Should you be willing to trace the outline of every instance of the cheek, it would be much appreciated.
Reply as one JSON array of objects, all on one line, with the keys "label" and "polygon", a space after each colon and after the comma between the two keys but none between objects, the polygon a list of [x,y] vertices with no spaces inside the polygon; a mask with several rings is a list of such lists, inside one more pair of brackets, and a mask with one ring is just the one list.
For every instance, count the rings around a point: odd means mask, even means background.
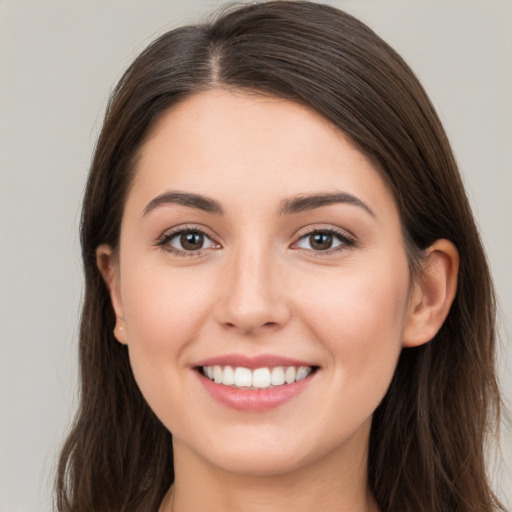
[{"label": "cheek", "polygon": [[128,339],[128,347],[131,367],[138,386],[150,406],[163,423],[170,429],[174,429],[176,420],[171,413],[173,409],[184,407],[192,401],[193,397],[189,395],[190,389],[183,386],[184,379],[188,378],[190,360],[186,359],[187,347],[197,339],[201,326],[209,314],[211,308],[212,292],[205,284],[205,280],[200,271],[193,271],[184,276],[182,272],[152,264],[145,268],[141,265],[132,270],[126,265],[121,289]]},{"label": "cheek", "polygon": [[175,345],[181,340],[190,336],[207,309],[210,301],[210,293],[200,273],[189,272],[185,277],[173,269],[160,268],[156,265],[145,269],[140,269],[135,273],[125,272],[129,276],[123,280],[121,289],[122,293],[123,309],[127,325],[129,343],[142,343],[146,345],[164,349],[170,345]]},{"label": "cheek", "polygon": [[[348,385],[361,386],[361,390],[369,386],[387,387],[394,371],[402,343],[402,334],[407,311],[409,276],[406,264],[397,267],[402,271],[390,272],[391,267],[386,265],[370,267],[358,272],[356,268],[341,271],[323,280],[318,278],[309,285],[310,292],[304,315],[316,338],[327,347],[339,378],[345,380]],[[317,293],[311,293],[312,288],[316,288]]]}]

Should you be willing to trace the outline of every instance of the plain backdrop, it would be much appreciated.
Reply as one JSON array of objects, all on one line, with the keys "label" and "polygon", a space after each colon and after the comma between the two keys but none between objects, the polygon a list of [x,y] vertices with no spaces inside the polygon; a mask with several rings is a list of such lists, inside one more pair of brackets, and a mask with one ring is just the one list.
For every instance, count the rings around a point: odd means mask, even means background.
[{"label": "plain backdrop", "polygon": [[[51,510],[51,488],[57,451],[74,412],[77,393],[77,332],[82,286],[77,230],[81,198],[91,156],[109,93],[124,69],[154,37],[169,28],[199,20],[226,2],[193,0],[84,0],[40,1],[0,0],[0,485],[0,512],[42,512]],[[417,73],[436,106],[453,145],[488,252],[500,300],[502,349],[499,361],[502,387],[509,402],[512,397],[512,354],[510,333],[512,316],[512,4],[510,0],[343,0],[328,2],[358,16],[398,50]],[[504,462],[495,484],[500,496],[512,505],[512,435],[504,428],[502,447]]]}]

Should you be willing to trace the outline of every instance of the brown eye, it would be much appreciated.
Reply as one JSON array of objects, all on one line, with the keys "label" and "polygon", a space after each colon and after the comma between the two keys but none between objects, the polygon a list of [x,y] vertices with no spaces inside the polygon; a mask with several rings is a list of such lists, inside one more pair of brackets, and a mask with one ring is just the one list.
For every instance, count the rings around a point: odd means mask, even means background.
[{"label": "brown eye", "polygon": [[187,232],[180,235],[180,240],[181,246],[184,250],[191,251],[202,249],[204,244],[204,238],[205,238],[203,234],[198,232]]},{"label": "brown eye", "polygon": [[309,235],[311,248],[315,250],[326,250],[331,248],[334,241],[334,237],[332,233],[324,232],[319,232]]},{"label": "brown eye", "polygon": [[168,251],[176,254],[185,255],[192,255],[202,250],[218,247],[208,235],[197,229],[185,229],[163,236],[159,244]]},{"label": "brown eye", "polygon": [[323,230],[315,230],[300,237],[298,241],[291,247],[295,248],[302,249],[319,253],[323,251],[330,254],[330,250],[339,250],[353,246],[355,242],[351,237],[334,230],[327,229]]}]

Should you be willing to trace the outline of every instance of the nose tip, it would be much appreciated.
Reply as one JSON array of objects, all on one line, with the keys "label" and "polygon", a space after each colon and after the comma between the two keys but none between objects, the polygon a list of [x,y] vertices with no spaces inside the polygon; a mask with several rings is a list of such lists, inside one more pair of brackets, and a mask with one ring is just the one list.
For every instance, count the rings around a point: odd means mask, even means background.
[{"label": "nose tip", "polygon": [[286,323],[288,316],[284,302],[280,301],[276,290],[268,289],[273,286],[269,283],[260,282],[255,286],[251,286],[246,283],[243,285],[237,282],[237,288],[219,309],[219,319],[221,324],[227,329],[237,331],[244,335],[276,330]]},{"label": "nose tip", "polygon": [[262,325],[244,324],[238,323],[236,324],[229,322],[225,324],[226,328],[230,330],[235,331],[245,336],[263,332],[263,331],[272,330],[273,327],[277,327],[278,323],[269,322]]},{"label": "nose tip", "polygon": [[[270,313],[262,310],[258,311],[253,310],[249,311],[241,308],[233,308],[229,311],[228,318],[221,324],[227,329],[241,333],[239,334],[247,335],[270,331],[279,329],[284,323],[283,319],[278,319],[275,311]],[[274,320],[267,320],[270,316]]]},{"label": "nose tip", "polygon": [[282,288],[275,275],[276,269],[262,261],[255,262],[253,257],[251,264],[247,261],[232,267],[223,283],[223,294],[216,307],[217,322],[225,328],[245,335],[261,333],[280,329],[289,320],[289,309]]}]

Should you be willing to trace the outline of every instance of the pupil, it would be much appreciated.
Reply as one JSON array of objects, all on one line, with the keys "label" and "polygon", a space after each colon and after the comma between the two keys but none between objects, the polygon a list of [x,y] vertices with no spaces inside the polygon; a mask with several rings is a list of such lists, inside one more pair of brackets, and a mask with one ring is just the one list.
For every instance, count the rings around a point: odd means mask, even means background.
[{"label": "pupil", "polygon": [[323,233],[314,233],[311,238],[311,244],[312,248],[319,250],[325,250],[331,248],[333,242],[333,238],[331,234]]},{"label": "pupil", "polygon": [[196,250],[201,248],[204,242],[204,237],[201,233],[193,232],[189,232],[181,235],[180,240],[182,247],[187,250]]}]

